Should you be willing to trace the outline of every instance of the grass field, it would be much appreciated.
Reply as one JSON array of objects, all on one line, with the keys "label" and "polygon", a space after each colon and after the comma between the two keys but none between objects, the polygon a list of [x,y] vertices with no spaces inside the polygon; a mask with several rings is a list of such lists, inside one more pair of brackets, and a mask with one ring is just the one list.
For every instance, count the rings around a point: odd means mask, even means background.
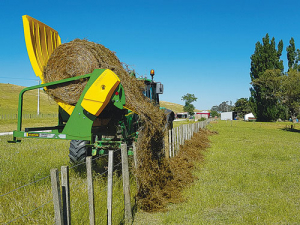
[{"label": "grass field", "polygon": [[211,137],[211,147],[206,151],[204,163],[198,164],[195,173],[198,179],[195,183],[184,191],[186,199],[185,203],[169,206],[168,212],[151,214],[139,212],[135,220],[135,224],[182,224],[300,224],[300,148],[299,141],[300,125],[296,125],[296,130],[292,131],[285,129],[291,123],[265,123],[236,121],[230,122],[221,121],[210,124],[209,129],[220,133]]},{"label": "grass field", "polygon": [[[25,88],[25,87],[9,84],[0,83],[0,115],[9,114],[16,114],[18,105],[19,94],[21,90]],[[26,114],[35,114],[37,111],[37,90],[33,90],[31,91],[25,92],[24,96],[24,100],[23,113]],[[54,100],[53,100],[42,90],[40,90],[40,113],[57,113],[57,105]],[[172,110],[176,113],[183,112],[183,105],[168,102],[164,101],[160,101],[160,106]],[[195,111],[201,111],[196,109]]]},{"label": "grass field", "polygon": [[[220,133],[211,137],[211,146],[205,153],[204,162],[197,164],[194,174],[198,179],[195,183],[184,190],[184,195],[186,199],[185,203],[169,205],[167,212],[155,213],[149,213],[137,212],[135,219],[135,224],[299,224],[300,198],[300,147],[298,139],[300,134],[300,125],[296,125],[296,129],[292,130],[285,128],[290,127],[291,123],[266,123],[235,121],[231,122],[220,121],[209,124],[209,129]],[[7,140],[11,139],[11,136],[0,136],[0,196],[27,183],[36,181],[49,175],[50,168],[59,168],[63,165],[68,165],[68,141],[58,140],[24,139],[20,144],[8,144]],[[42,207],[26,216],[11,223],[12,224],[53,224],[53,207],[51,199],[50,180],[48,176],[43,180],[1,197],[0,198],[0,224],[6,223],[42,205]],[[73,224],[86,224],[88,220],[87,197],[86,191],[85,174],[80,174],[71,168],[71,201]],[[96,212],[104,217],[98,217],[98,224],[105,220],[106,213],[105,208],[105,180],[95,172]],[[115,193],[120,196],[115,198],[114,224],[118,224],[122,219],[122,187],[120,177],[115,176],[116,185]]]},{"label": "grass field", "polygon": [[[9,84],[0,83],[0,115],[9,114],[16,114],[18,109],[18,105],[19,95],[20,91],[25,87]],[[38,94],[36,89],[31,91],[25,92],[24,96],[23,107],[23,114],[32,114],[37,113],[37,96]],[[40,90],[40,113],[50,113],[50,114],[58,112],[57,105],[43,90]]]},{"label": "grass field", "polygon": [[[70,165],[68,155],[69,141],[59,140],[35,139],[23,139],[21,143],[13,144],[6,143],[13,138],[10,136],[0,136],[0,225],[12,221],[12,224],[54,224],[54,215],[51,188],[49,175],[52,168],[59,168],[62,166]],[[71,216],[72,214],[72,224],[88,224],[88,203],[86,179],[85,172],[79,172],[75,168],[70,170]],[[97,224],[103,224],[106,219],[106,197],[107,193],[106,178],[101,175],[106,164],[107,158],[105,155],[103,158],[96,160],[97,167],[94,173],[94,181],[96,220]],[[113,218],[113,224],[119,224],[123,219],[123,197],[122,180],[120,175],[115,174],[114,179]],[[131,187],[132,198],[135,193],[135,180],[132,178]],[[28,183],[33,183],[10,193],[9,192]],[[25,216],[13,221],[24,214]],[[7,195],[1,196],[1,195],[8,193]],[[39,179],[47,177],[41,180]],[[26,215],[30,211],[30,214]]]}]

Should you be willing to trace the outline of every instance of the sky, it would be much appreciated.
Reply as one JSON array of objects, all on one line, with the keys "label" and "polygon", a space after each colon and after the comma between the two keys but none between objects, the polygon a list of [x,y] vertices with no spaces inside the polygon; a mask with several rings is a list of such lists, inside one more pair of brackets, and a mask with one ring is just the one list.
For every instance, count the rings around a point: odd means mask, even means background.
[{"label": "sky", "polygon": [[235,103],[237,99],[250,97],[250,57],[254,53],[255,43],[262,40],[266,33],[275,38],[276,44],[282,39],[284,43],[284,50],[281,58],[287,71],[286,49],[292,36],[295,40],[296,48],[300,48],[299,10],[300,6],[300,1],[254,0],[249,1],[227,0],[213,0],[209,1],[195,0],[94,0],[51,1],[35,0],[0,0],[0,83],[7,83],[25,86],[30,86],[38,84],[38,80],[33,71],[28,56],[25,44],[22,20],[22,15],[28,15],[44,23],[58,31],[63,43],[69,42],[76,38],[84,38],[103,45],[116,53],[121,62],[125,63],[137,72],[138,76],[149,76],[150,68],[155,70],[155,80],[164,83],[164,93],[159,99],[183,105],[182,96],[188,93],[193,94],[198,98],[194,104],[197,109],[208,110],[224,101],[231,101]]}]

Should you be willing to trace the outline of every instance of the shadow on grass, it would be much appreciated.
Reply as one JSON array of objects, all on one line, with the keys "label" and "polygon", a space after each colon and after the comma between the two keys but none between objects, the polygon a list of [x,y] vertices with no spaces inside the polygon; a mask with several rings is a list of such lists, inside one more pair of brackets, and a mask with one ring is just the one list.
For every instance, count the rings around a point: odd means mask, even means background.
[{"label": "shadow on grass", "polygon": [[281,128],[281,130],[295,133],[300,133],[300,129],[296,129],[295,126],[296,125],[292,125],[288,126],[288,124],[285,128]]},{"label": "shadow on grass", "polygon": [[[107,176],[108,164],[108,158],[107,154],[102,156],[98,157],[97,156],[93,157],[92,166],[93,173],[97,175],[102,174],[104,178],[105,177]],[[121,157],[121,153],[120,151],[116,151],[115,153],[114,151],[113,162],[113,172],[120,176],[122,175],[121,170],[122,172]],[[69,163],[73,171],[78,175],[83,178],[87,177],[86,176],[86,165],[85,160],[82,161],[76,164]]]}]

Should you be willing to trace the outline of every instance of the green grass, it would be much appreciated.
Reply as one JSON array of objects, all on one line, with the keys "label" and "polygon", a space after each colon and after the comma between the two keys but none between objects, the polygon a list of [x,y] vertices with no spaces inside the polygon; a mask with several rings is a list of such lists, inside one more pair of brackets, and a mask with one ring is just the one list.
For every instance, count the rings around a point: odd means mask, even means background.
[{"label": "green grass", "polygon": [[[52,126],[56,126],[58,123],[58,118],[37,118],[33,119],[23,119],[22,122],[22,130],[24,130],[24,128],[31,127],[37,127]],[[0,120],[0,132],[10,132],[16,130],[17,130],[17,120],[15,119],[11,119],[7,120]]]},{"label": "green grass", "polygon": [[[6,84],[0,83],[0,115],[16,115],[18,112],[18,106],[19,94],[21,90],[25,88],[25,87],[10,84]],[[23,107],[23,114],[31,114],[36,115],[37,111],[37,90],[33,90],[31,91],[25,92],[24,96]],[[40,90],[40,114],[58,114],[58,105],[42,90]],[[53,126],[58,124],[57,118],[45,118],[39,119],[23,119],[23,128],[28,127],[32,127]],[[17,129],[17,119],[0,119],[0,132],[9,132]]]},{"label": "green grass", "polygon": [[[10,84],[6,84],[0,83],[0,115],[9,114],[7,115],[17,114],[18,110],[18,106],[19,94],[24,87]],[[33,90],[31,91],[25,92],[24,96],[23,107],[23,114],[37,114],[37,90]],[[40,90],[40,113],[51,114],[58,112],[58,107],[56,103],[42,90]]]},{"label": "green grass", "polygon": [[[69,141],[59,140],[35,139],[22,139],[22,143],[12,144],[6,143],[13,138],[10,136],[0,136],[0,195],[8,192],[25,184],[36,181],[51,174],[49,169],[56,168],[60,169],[61,166],[70,165],[68,155]],[[11,224],[54,224],[54,215],[50,182],[50,177],[8,194],[4,196],[0,197],[0,224],[6,223],[25,214],[38,207],[48,202],[49,203],[25,217],[17,220]],[[88,224],[88,213],[86,177],[85,172],[80,173],[76,170],[70,168],[70,187],[72,224]],[[96,224],[104,224],[106,220],[106,179],[99,175],[106,163],[105,157],[100,160],[97,160],[98,168],[94,173],[95,207],[96,213]],[[113,216],[113,224],[119,224],[123,219],[123,193],[121,176],[115,174],[114,179]],[[133,178],[131,184],[132,202],[135,192],[136,192]]]},{"label": "green grass", "polygon": [[212,124],[208,129],[218,131],[218,135],[211,136],[211,147],[206,151],[204,162],[198,164],[194,174],[199,178],[195,183],[184,191],[184,195],[187,199],[185,203],[169,206],[169,211],[164,213],[148,214],[139,212],[134,224],[144,224],[146,220],[148,224],[300,224],[300,206],[299,202],[300,196],[300,149],[299,140],[300,130],[291,131],[283,129],[291,123],[266,123],[235,121],[231,122],[222,121]]}]

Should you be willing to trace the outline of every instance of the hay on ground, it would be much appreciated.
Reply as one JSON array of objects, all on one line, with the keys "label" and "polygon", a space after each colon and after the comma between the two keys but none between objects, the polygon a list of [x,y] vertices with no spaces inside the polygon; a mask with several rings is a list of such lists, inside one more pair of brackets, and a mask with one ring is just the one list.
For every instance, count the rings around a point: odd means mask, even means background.
[{"label": "hay on ground", "polygon": [[[85,40],[75,39],[75,40],[65,44],[60,45],[52,54],[44,71],[45,82],[50,82],[90,73],[95,69],[99,68],[110,69],[117,74],[120,79],[125,91],[126,101],[126,107],[138,113],[142,125],[140,131],[138,139],[137,148],[138,167],[135,173],[139,183],[138,195],[140,207],[148,211],[162,209],[169,202],[179,198],[179,190],[185,184],[191,182],[192,178],[191,172],[192,164],[190,164],[192,158],[182,150],[178,156],[170,160],[164,158],[163,147],[163,141],[166,130],[166,116],[164,112],[150,102],[141,92],[144,88],[144,84],[128,74],[115,54],[107,48],[102,45]],[[54,86],[48,88],[47,93],[54,98],[72,105],[76,104],[88,80],[85,79]]]}]

